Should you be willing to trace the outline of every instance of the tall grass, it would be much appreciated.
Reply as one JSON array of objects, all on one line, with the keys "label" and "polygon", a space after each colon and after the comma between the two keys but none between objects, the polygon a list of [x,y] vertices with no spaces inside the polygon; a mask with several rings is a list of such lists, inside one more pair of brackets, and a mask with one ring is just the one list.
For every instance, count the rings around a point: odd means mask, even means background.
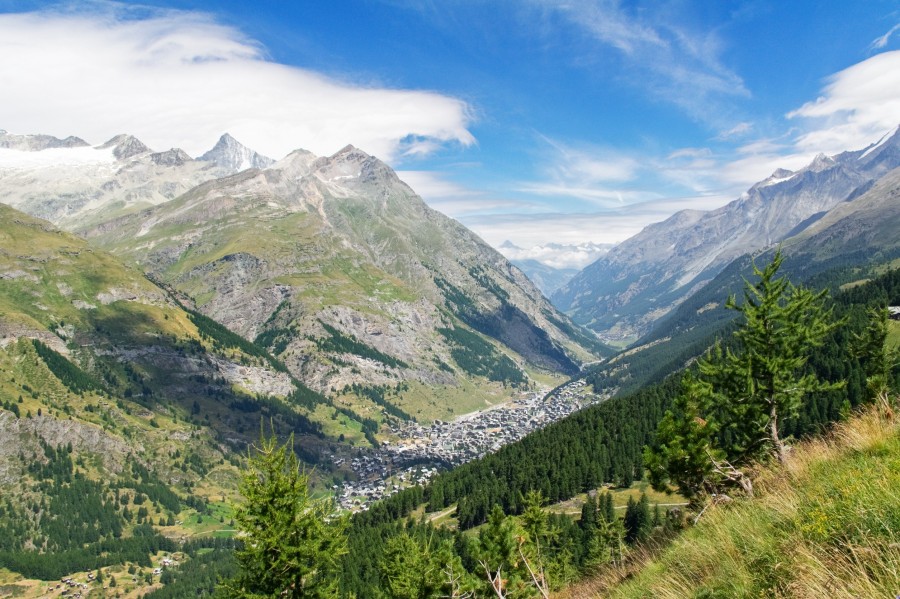
[{"label": "tall grass", "polygon": [[900,423],[887,402],[834,427],[827,436],[796,445],[787,463],[779,469],[761,469],[757,479],[758,499],[737,501],[708,510],[697,524],[660,551],[649,550],[616,569],[609,569],[565,591],[560,597],[669,598],[793,597],[798,598],[900,597]]}]

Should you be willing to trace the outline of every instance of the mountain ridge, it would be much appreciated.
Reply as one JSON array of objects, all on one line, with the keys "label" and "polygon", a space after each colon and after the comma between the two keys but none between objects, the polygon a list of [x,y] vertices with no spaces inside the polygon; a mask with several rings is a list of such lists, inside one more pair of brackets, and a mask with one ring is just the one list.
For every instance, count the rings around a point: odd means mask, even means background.
[{"label": "mountain ridge", "polygon": [[741,255],[782,240],[789,234],[796,234],[800,223],[812,224],[811,217],[828,211],[900,164],[900,130],[900,126],[881,140],[861,150],[846,152],[830,157],[819,155],[809,165],[795,172],[780,169],[725,206],[711,211],[681,211],[661,222],[652,224],[587,267],[552,297],[555,305],[608,341],[626,343],[646,334],[657,321],[709,281],[731,261]]}]

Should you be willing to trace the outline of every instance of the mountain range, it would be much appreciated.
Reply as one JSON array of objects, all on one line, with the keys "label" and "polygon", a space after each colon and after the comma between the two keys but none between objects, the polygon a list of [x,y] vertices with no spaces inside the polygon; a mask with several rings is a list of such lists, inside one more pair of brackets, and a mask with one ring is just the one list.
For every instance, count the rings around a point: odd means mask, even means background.
[{"label": "mountain range", "polygon": [[276,163],[246,148],[227,134],[208,152],[195,159],[178,149],[156,153],[132,136],[120,135],[97,147],[43,136],[4,136],[6,147],[0,157],[0,201],[84,236],[94,248],[104,249],[138,268],[179,301],[272,352],[298,380],[364,416],[382,418],[383,408],[370,401],[371,389],[401,389],[391,400],[404,415],[420,419],[442,418],[495,403],[544,379],[577,373],[580,364],[610,351],[554,308],[524,274],[463,226],[431,209],[385,164],[350,145],[329,158],[298,150]]},{"label": "mountain range", "polygon": [[649,226],[587,267],[552,295],[553,303],[577,322],[594,330],[601,339],[622,345],[633,342],[645,335],[680,304],[707,284],[731,262],[741,256],[785,241],[813,228],[818,221],[830,214],[826,222],[845,216],[862,204],[855,203],[882,178],[900,165],[900,128],[868,147],[831,156],[819,155],[808,166],[795,172],[780,169],[722,208],[710,211],[684,210],[661,222]]}]

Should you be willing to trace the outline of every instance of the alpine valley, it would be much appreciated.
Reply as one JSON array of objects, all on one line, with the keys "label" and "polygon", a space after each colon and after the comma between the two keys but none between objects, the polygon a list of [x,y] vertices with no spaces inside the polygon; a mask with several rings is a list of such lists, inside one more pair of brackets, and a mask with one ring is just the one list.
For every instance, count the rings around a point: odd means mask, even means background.
[{"label": "alpine valley", "polygon": [[[555,305],[611,343],[627,346],[646,334],[676,307],[712,280],[735,259],[814,229],[818,221],[829,215],[825,222],[830,224],[866,203],[856,203],[875,183],[900,165],[900,131],[899,127],[862,150],[844,152],[834,156],[818,155],[808,166],[795,172],[779,169],[766,179],[757,183],[731,203],[712,211],[683,210],[662,222],[649,226],[637,235],[623,242],[582,271],[552,296]],[[851,246],[836,246],[838,253]]]},{"label": "alpine valley", "polygon": [[[0,134],[0,596],[205,596],[237,572],[233,549],[242,544],[234,511],[250,446],[268,436],[292,445],[319,497],[348,495],[353,485],[380,484],[364,494],[381,502],[343,504],[357,513],[347,525],[340,586],[341,597],[439,596],[396,592],[389,564],[421,556],[423,569],[449,572],[450,581],[470,580],[473,589],[487,590],[474,554],[496,533],[508,532],[511,579],[530,589],[521,564],[546,558],[547,574],[530,578],[544,597],[570,583],[611,562],[619,583],[638,570],[625,548],[659,536],[661,548],[687,524],[682,511],[691,497],[655,495],[657,518],[650,520],[645,450],[678,393],[680,373],[736,328],[724,299],[741,291],[755,264],[779,259],[791,280],[832,291],[835,322],[807,367],[829,383],[782,423],[784,435],[811,436],[870,400],[866,384],[872,357],[847,349],[865,335],[874,307],[885,313],[882,333],[895,343],[900,333],[883,308],[900,305],[900,128],[866,148],[818,158],[797,172],[779,170],[718,211],[683,211],[609,250],[574,277],[537,263],[523,262],[546,289],[556,288],[552,304],[524,273],[470,230],[431,208],[382,161],[351,145],[328,157],[297,150],[278,160],[262,156],[225,133],[211,150],[195,158],[176,148],[156,152],[128,134],[93,147],[78,137]],[[429,443],[453,452],[477,438],[489,444],[462,459],[422,457]],[[896,457],[896,435],[884,431],[883,453]],[[528,534],[545,539],[543,557],[525,545]],[[831,457],[850,469],[851,449]],[[811,537],[803,513],[790,521]],[[900,377],[890,364],[883,377],[893,385]]]}]

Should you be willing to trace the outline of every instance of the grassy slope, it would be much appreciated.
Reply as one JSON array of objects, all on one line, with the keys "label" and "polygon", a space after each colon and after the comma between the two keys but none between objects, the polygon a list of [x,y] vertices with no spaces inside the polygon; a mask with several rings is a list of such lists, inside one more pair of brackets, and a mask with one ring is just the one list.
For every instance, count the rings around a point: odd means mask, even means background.
[{"label": "grassy slope", "polygon": [[566,590],[563,597],[647,597],[670,598],[695,597],[894,597],[900,589],[900,424],[894,411],[870,411],[836,427],[827,437],[798,445],[783,469],[764,470],[757,479],[758,499],[738,501],[706,512],[697,526],[688,530],[656,555],[649,555],[615,571],[609,571]]}]

